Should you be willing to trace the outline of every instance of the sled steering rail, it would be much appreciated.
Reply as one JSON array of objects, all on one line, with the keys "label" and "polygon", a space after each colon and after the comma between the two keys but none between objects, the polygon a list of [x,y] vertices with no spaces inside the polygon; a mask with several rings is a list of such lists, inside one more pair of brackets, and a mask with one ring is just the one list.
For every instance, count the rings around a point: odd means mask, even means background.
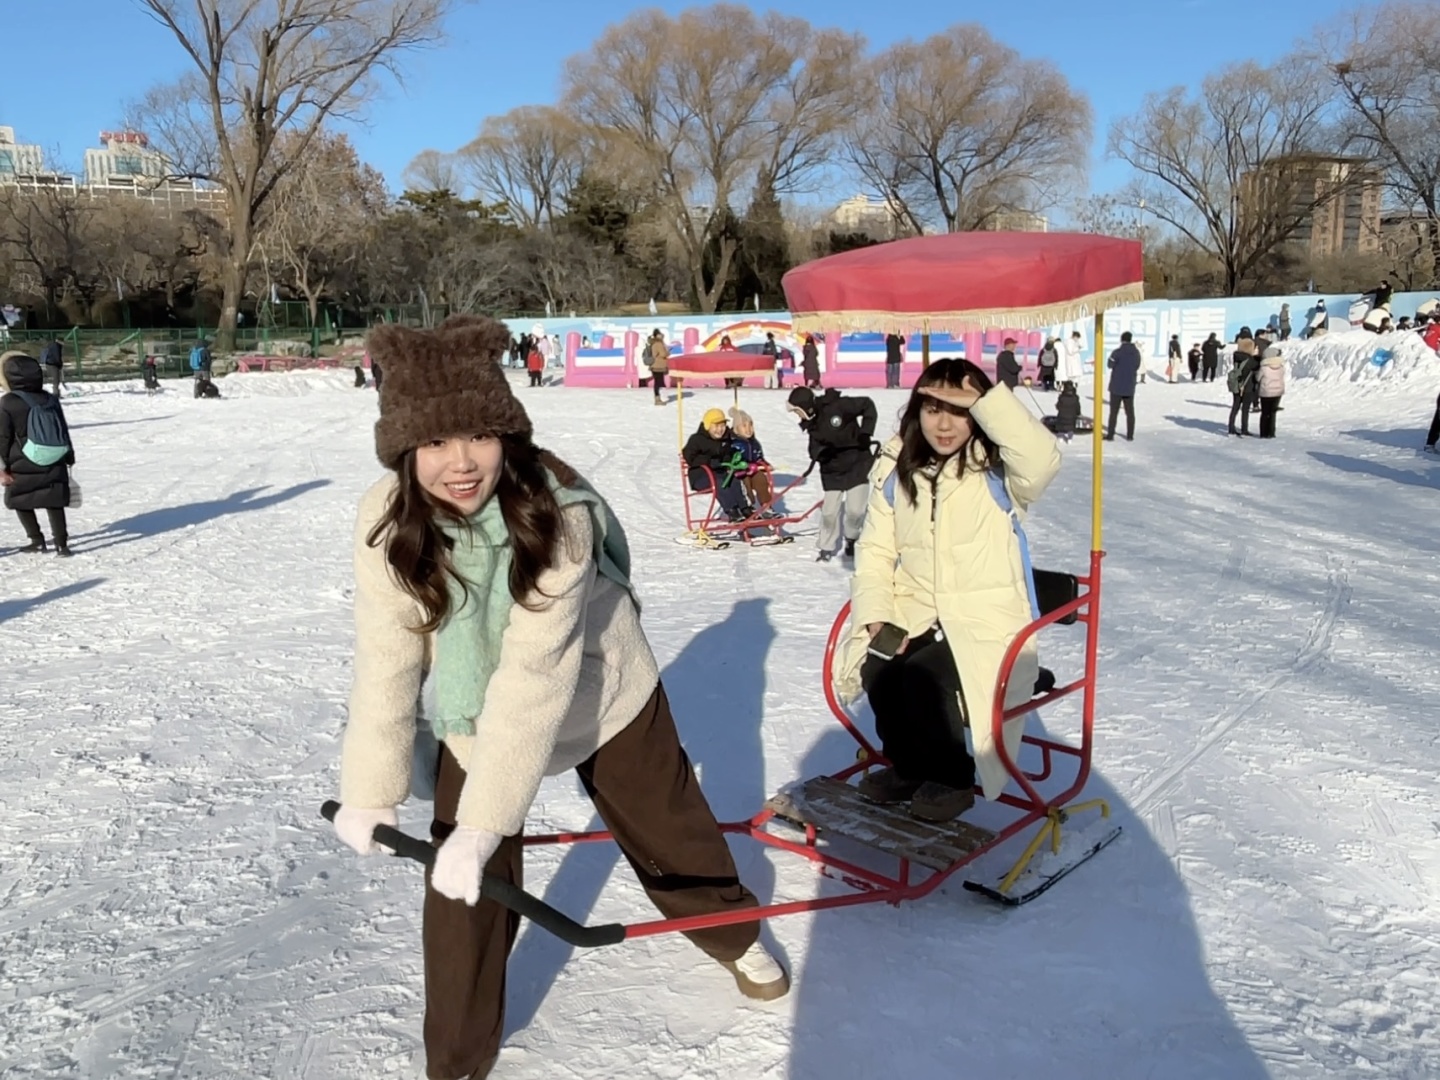
[{"label": "sled steering rail", "polygon": [[[722,830],[813,861],[823,874],[852,887],[849,893],[694,917],[584,926],[523,889],[487,875],[480,892],[576,947],[595,947],[658,934],[693,931],[799,913],[883,902],[894,905],[926,896],[959,871],[1036,824],[1040,826],[1008,873],[994,886],[967,881],[965,887],[1013,907],[1040,894],[1067,872],[1063,870],[1022,896],[1009,892],[1046,842],[1058,853],[1062,828],[1074,813],[1095,809],[1106,819],[1111,812],[1103,799],[1073,803],[1088,781],[1093,745],[1102,551],[1092,551],[1088,576],[1078,578],[1078,597],[1026,626],[1009,645],[999,673],[991,718],[993,745],[1019,793],[1002,792],[995,801],[1019,813],[996,833],[959,822],[928,829],[927,838],[903,837],[892,846],[870,845],[897,858],[896,872],[888,875],[839,857],[817,842],[828,827],[795,812],[784,791],[748,820],[721,824]],[[1010,709],[1004,709],[1005,696],[1019,652],[1036,633],[1073,615],[1086,629],[1084,676]],[[841,704],[832,684],[835,652],[848,626],[849,603],[838,614],[828,636],[823,665],[824,693],[832,713],[859,744],[858,760],[843,770],[805,784],[843,811],[855,774],[886,762]],[[1002,725],[1073,694],[1083,694],[1081,736],[1079,746],[1025,733],[1022,742],[1040,750],[1039,768],[1027,773],[1006,753]],[[433,845],[382,826],[375,829],[375,839],[399,854],[430,866],[434,861]],[[608,830],[526,836],[526,846],[578,844],[614,840]],[[1050,780],[1062,758],[1074,761],[1074,780],[1057,795],[1044,796],[1036,786]],[[867,824],[867,838],[888,831],[899,836],[904,813],[894,813],[890,823]],[[778,820],[796,828],[803,838],[783,837],[767,827]],[[1081,862],[1113,839],[1113,832],[1082,855]],[[332,820],[338,805],[329,801],[321,812]]]}]

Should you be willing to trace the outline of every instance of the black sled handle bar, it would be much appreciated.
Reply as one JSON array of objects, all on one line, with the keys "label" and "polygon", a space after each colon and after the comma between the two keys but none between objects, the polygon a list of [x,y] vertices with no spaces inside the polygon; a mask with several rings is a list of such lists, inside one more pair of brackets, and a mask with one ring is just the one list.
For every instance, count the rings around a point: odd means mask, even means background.
[{"label": "black sled handle bar", "polygon": [[[570,945],[581,948],[590,948],[616,944],[625,939],[626,927],[618,923],[587,926],[580,924],[539,898],[504,880],[488,874],[482,877],[480,894],[525,918]],[[375,842],[391,849],[398,855],[428,866],[433,866],[437,849],[429,843],[387,826],[378,825],[372,834]],[[327,820],[333,822],[341,804],[329,799],[321,807],[321,815]]]}]

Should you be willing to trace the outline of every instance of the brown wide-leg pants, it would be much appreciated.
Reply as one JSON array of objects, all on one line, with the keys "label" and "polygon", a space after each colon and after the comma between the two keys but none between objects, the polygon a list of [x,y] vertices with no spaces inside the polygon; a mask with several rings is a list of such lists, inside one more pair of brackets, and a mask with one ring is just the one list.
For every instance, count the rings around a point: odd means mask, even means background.
[{"label": "brown wide-leg pants", "polygon": [[[599,814],[656,907],[669,919],[759,906],[755,897],[740,883],[733,859],[680,742],[662,685],[631,724],[576,769]],[[519,917],[483,897],[474,907],[443,897],[433,889],[427,872],[423,926],[426,1002],[424,1034],[430,1080],[460,1080],[479,1070],[482,1077],[500,1051],[503,1027],[506,961],[517,935]],[[442,746],[432,836],[438,844],[452,831],[465,773],[449,749]],[[685,934],[701,949],[719,961],[737,960],[758,938],[759,922],[749,921]],[[522,837],[504,839],[485,871],[522,886]]]}]

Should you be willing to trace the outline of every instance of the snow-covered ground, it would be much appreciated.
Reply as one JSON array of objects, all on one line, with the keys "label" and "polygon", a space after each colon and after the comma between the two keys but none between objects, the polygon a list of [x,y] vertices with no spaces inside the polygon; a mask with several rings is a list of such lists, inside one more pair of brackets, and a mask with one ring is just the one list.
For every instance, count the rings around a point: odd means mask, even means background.
[{"label": "snow-covered ground", "polygon": [[[660,937],[580,955],[527,926],[511,961],[509,1038],[495,1077],[769,1080],[1015,1078],[1432,1077],[1440,1073],[1440,812],[1436,812],[1440,676],[1433,651],[1440,600],[1440,461],[1416,453],[1440,383],[1440,361],[1416,356],[1355,381],[1376,340],[1367,336],[1351,355],[1296,363],[1315,378],[1294,380],[1275,441],[1225,439],[1225,384],[1142,386],[1137,442],[1108,444],[1105,602],[1095,794],[1111,798],[1124,835],[1033,905],[1002,912],[954,886],[915,905],[866,907],[773,921],[765,931],[795,969],[792,996],[771,1006],[742,1002],[727,974],[678,937]],[[220,402],[112,385],[68,399],[86,502],[73,516],[75,559],[0,558],[0,1074],[10,1078],[421,1077],[420,873],[400,860],[358,860],[336,842],[316,809],[334,790],[349,666],[350,527],[357,497],[378,473],[371,442],[376,400],[339,373],[228,377]],[[522,389],[542,440],[591,476],[627,522],[650,631],[687,744],[719,814],[745,817],[783,783],[844,766],[854,747],[826,713],[819,678],[824,635],[848,588],[842,567],[815,565],[808,539],[786,548],[700,552],[680,547],[674,408],[653,409],[645,392]],[[610,848],[529,852],[528,884],[568,912],[597,921],[650,915],[642,893]],[[1028,528],[1042,566],[1083,568],[1088,541],[1089,442],[1078,442]],[[762,897],[803,898],[843,888],[798,861],[736,842],[743,875]],[[803,467],[803,443],[773,392],[746,397],[781,472]],[[594,815],[569,777],[548,781],[531,817],[534,828],[587,827]],[[1044,654],[1063,676],[1079,663],[1079,630],[1057,629]],[[688,422],[725,395],[705,391],[687,403]],[[1073,709],[1046,715],[1051,732],[1074,732]],[[428,805],[409,805],[402,821],[423,834]],[[875,393],[887,423],[904,398]],[[8,514],[0,538],[21,539]]]}]

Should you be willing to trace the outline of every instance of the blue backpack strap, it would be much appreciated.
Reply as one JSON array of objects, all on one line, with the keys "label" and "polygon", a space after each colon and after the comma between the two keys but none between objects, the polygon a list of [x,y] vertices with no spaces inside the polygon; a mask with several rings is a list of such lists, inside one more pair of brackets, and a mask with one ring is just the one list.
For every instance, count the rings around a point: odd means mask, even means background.
[{"label": "blue backpack strap", "polygon": [[1010,516],[1013,530],[1018,540],[1033,620],[1039,620],[1040,614],[1032,560],[1027,537],[1005,485],[1003,473],[998,470],[986,469],[985,475],[990,491],[1000,509]]}]

